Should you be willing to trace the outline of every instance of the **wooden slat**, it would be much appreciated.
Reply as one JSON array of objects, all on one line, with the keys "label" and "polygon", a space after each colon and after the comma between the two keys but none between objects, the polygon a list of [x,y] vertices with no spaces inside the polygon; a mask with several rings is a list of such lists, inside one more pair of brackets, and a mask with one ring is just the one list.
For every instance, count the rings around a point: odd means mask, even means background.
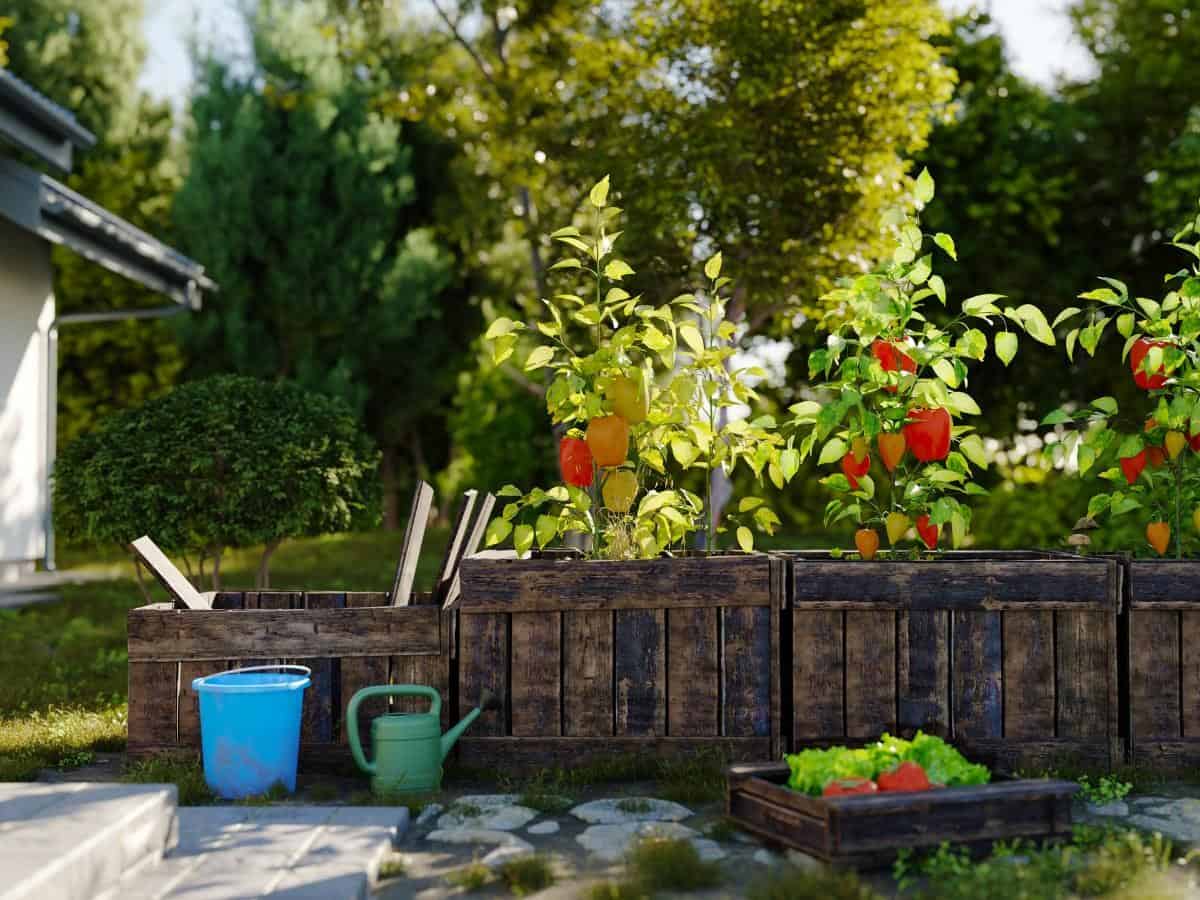
[{"label": "wooden slat", "polygon": [[949,686],[949,613],[945,611],[913,611],[897,613],[898,648],[897,661],[898,726],[902,731],[919,729],[944,737],[950,736]]},{"label": "wooden slat", "polygon": [[178,743],[177,693],[178,663],[147,663],[131,662],[128,667],[128,711],[127,715],[128,745],[131,751],[143,747],[162,746],[175,747]]},{"label": "wooden slat", "polygon": [[668,710],[667,733],[672,736],[685,737],[717,736],[720,728],[720,669],[717,608],[671,609],[667,614],[667,658]]},{"label": "wooden slat", "polygon": [[846,733],[848,737],[864,738],[895,731],[896,709],[896,614],[890,611],[848,611],[845,615],[845,645],[846,649],[845,704]]},{"label": "wooden slat", "polygon": [[[770,619],[770,683],[771,709],[770,714],[771,740],[770,759],[778,760],[784,755],[790,735],[785,735],[782,725],[783,713],[783,661],[782,645],[784,636],[784,610],[787,606],[788,570],[787,562],[781,558],[773,557],[770,563],[770,590],[771,596]],[[790,631],[790,618],[787,625]]]},{"label": "wooden slat", "polygon": [[562,716],[561,699],[562,625],[560,613],[513,613],[510,618],[511,642],[511,711],[512,732],[513,736],[557,736],[561,734]]},{"label": "wooden slat", "polygon": [[1157,774],[1162,773],[1181,774],[1192,778],[1200,766],[1200,740],[1192,739],[1178,739],[1176,740],[1149,740],[1136,742],[1133,760],[1136,765],[1147,767]]},{"label": "wooden slat", "polygon": [[414,496],[407,523],[390,599],[392,606],[407,606],[410,601],[421,549],[434,496],[433,488],[424,481],[419,481]]},{"label": "wooden slat", "polygon": [[954,744],[972,761],[986,765],[994,770],[1008,772],[1026,771],[1037,772],[1051,771],[1066,766],[1083,769],[1107,770],[1123,761],[1111,754],[1111,743],[1107,737],[1098,738],[1023,740],[1007,738],[956,738]]},{"label": "wooden slat", "polygon": [[[425,654],[438,652],[438,610],[433,607],[378,607],[367,609],[257,610],[223,613],[211,611],[138,609],[130,612],[128,640],[129,658],[134,661],[163,661],[167,659],[286,658]],[[371,594],[374,603],[383,595]]]},{"label": "wooden slat", "polygon": [[434,589],[434,602],[443,605],[456,576],[464,552],[466,539],[471,529],[473,515],[478,494],[477,490],[469,489],[463,495],[457,509]]},{"label": "wooden slat", "polygon": [[1002,736],[1003,722],[1001,627],[1001,615],[994,612],[965,612],[957,610],[952,613],[952,689],[953,733],[956,738],[998,738]]},{"label": "wooden slat", "polygon": [[840,738],[846,734],[843,698],[845,670],[843,612],[827,610],[810,610],[806,607],[794,607],[792,611],[792,670],[793,712],[792,732],[793,740]]},{"label": "wooden slat", "polygon": [[1105,736],[1109,733],[1109,712],[1108,673],[1115,664],[1116,648],[1110,644],[1106,626],[1109,616],[1103,613],[1061,612],[1056,614],[1058,651],[1056,663],[1057,676],[1056,683],[1058,707],[1058,738],[1075,738]]},{"label": "wooden slat", "polygon": [[797,561],[793,567],[792,602],[815,608],[882,608],[915,610],[938,609],[962,610],[1115,608],[1115,598],[1109,590],[1113,569],[1105,560],[1064,559],[1060,560],[1001,561],[941,560],[915,562],[897,561]]},{"label": "wooden slat", "polygon": [[1168,610],[1140,609],[1134,608],[1130,614],[1130,706],[1133,732],[1131,737],[1137,744],[1150,739],[1179,739],[1182,732],[1179,677],[1180,654],[1179,635],[1180,613]]},{"label": "wooden slat", "polygon": [[772,659],[771,610],[763,608],[728,608],[721,611],[723,619],[723,734],[731,737],[772,736],[771,719],[772,704],[771,689]]},{"label": "wooden slat", "polygon": [[564,632],[564,677],[563,694],[564,734],[572,736],[608,736],[613,734],[614,726],[613,655],[613,612],[564,612],[563,616]]},{"label": "wooden slat", "polygon": [[526,560],[467,558],[461,562],[462,608],[476,611],[595,610],[724,606],[766,606],[770,604],[769,563],[765,554],[736,555],[624,561],[531,559]]},{"label": "wooden slat", "polygon": [[[339,695],[337,680],[340,673],[334,659],[318,657],[307,657],[295,660],[297,664],[308,667],[311,671],[311,685],[305,692],[302,711],[301,739],[303,743],[332,743],[335,738],[335,724],[338,717]],[[346,596],[344,592],[307,592],[303,598],[303,608],[308,610],[321,609],[344,609],[346,605]]]},{"label": "wooden slat", "polygon": [[1131,561],[1128,566],[1130,579],[1129,591],[1132,607],[1144,609],[1194,609],[1200,606],[1200,561],[1190,560],[1154,560],[1150,561]]},{"label": "wooden slat", "polygon": [[[1055,612],[1042,610],[1026,612],[1008,611],[1003,614],[1003,688],[1005,696],[1003,734],[1010,738],[1047,738],[1055,735]],[[1063,613],[1064,617],[1078,614]]]},{"label": "wooden slat", "polygon": [[1181,676],[1182,696],[1189,699],[1182,704],[1182,733],[1184,738],[1200,738],[1200,610],[1181,612],[1181,628],[1182,672]]},{"label": "wooden slat", "polygon": [[[343,655],[338,664],[339,696],[339,718],[338,739],[343,745],[348,742],[346,714],[349,703],[355,693],[364,687],[389,684],[389,657],[384,649],[384,654],[347,656]],[[436,608],[410,607],[385,607],[386,594],[349,592],[345,596],[345,610],[323,611],[303,611],[309,615],[338,612],[357,617],[370,617],[376,614],[426,615],[430,612],[436,613]],[[360,738],[365,745],[371,740],[371,722],[375,717],[388,713],[389,705],[386,698],[374,698],[359,705],[358,720]],[[428,643],[430,624],[427,618],[423,643]],[[322,647],[326,637],[322,634]],[[436,636],[436,628],[431,633]]]},{"label": "wooden slat", "polygon": [[[415,655],[393,656],[390,660],[390,676],[392,684],[414,684],[432,687],[438,691],[442,700],[442,726],[444,731],[449,725],[452,712],[450,689],[450,623],[455,613],[443,610],[440,617],[440,638],[441,652],[437,655]],[[391,711],[395,713],[426,712],[429,707],[429,701],[421,698],[392,697]],[[422,593],[414,594],[413,605],[438,605],[437,593]]]},{"label": "wooden slat", "polygon": [[[487,493],[479,504],[478,512],[465,541],[458,567],[446,592],[443,604],[444,608],[453,607],[458,601],[462,592],[462,567],[467,558],[474,556],[480,549],[497,499],[493,494]],[[494,564],[495,559],[485,560],[481,559],[480,564]],[[493,589],[485,585],[484,590],[489,592]],[[511,554],[515,559],[515,551]],[[500,611],[508,612],[507,608]]]},{"label": "wooden slat", "polygon": [[[180,662],[179,709],[179,742],[181,746],[200,752],[201,738],[198,696],[192,689],[192,681],[196,678],[237,667],[242,661],[231,659],[223,660],[189,661]],[[214,598],[212,606],[213,610],[239,610],[244,608],[245,596],[244,592],[220,592]]]},{"label": "wooden slat", "polygon": [[504,712],[484,713],[471,728],[476,736],[502,736],[508,734],[508,709],[512,706],[509,691],[509,628],[508,617],[500,614],[460,614],[458,636],[460,644],[459,667],[459,715],[464,713],[478,704],[484,688],[503,698]]},{"label": "wooden slat", "polygon": [[615,733],[619,737],[666,735],[666,612],[660,609],[637,610],[619,610],[614,613],[614,674],[616,689]]},{"label": "wooden slat", "polygon": [[730,761],[764,760],[770,754],[769,738],[755,738],[607,737],[590,738],[576,737],[541,738],[483,737],[473,727],[458,743],[458,762],[465,767],[504,771],[509,773],[542,771],[548,769],[568,770],[594,762],[617,759],[632,766],[635,757],[643,760],[646,778],[657,778],[663,760],[698,755],[711,759],[715,753]]}]

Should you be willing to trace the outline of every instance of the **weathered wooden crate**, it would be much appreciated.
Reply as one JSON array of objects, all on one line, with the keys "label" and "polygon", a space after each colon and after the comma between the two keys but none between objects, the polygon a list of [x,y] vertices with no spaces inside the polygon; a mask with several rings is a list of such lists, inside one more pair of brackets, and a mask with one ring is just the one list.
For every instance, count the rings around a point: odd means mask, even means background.
[{"label": "weathered wooden crate", "polygon": [[1126,664],[1129,682],[1128,726],[1132,762],[1168,771],[1200,766],[1200,560],[1139,560],[1128,562],[1128,637]]},{"label": "weathered wooden crate", "polygon": [[920,729],[952,740],[972,757],[1005,770],[1049,768],[1058,765],[1108,766],[1123,760],[1118,714],[1117,625],[1122,570],[1116,560],[1031,552],[951,552],[932,560],[834,560],[822,552],[786,553],[790,566],[784,620],[784,661],[790,669],[786,714],[792,748],[874,740],[883,731],[905,734]]},{"label": "weathered wooden crate", "polygon": [[554,557],[523,560],[473,557],[462,560],[457,653],[460,714],[475,703],[485,687],[505,698],[503,714],[485,714],[460,742],[460,760],[468,765],[528,768],[575,764],[595,756],[645,753],[657,756],[716,749],[737,760],[777,757],[781,751],[778,653],[780,588],[772,582],[783,577],[783,563],[761,554],[726,554],[629,561],[591,561]]},{"label": "weathered wooden crate", "polygon": [[1056,839],[1070,836],[1072,828],[1072,796],[1080,788],[1074,782],[1046,780],[1003,780],[987,785],[949,788],[913,793],[885,793],[873,795],[815,798],[785,787],[790,773],[786,763],[734,766],[728,772],[727,813],[746,829],[772,842],[799,850],[838,867],[871,867],[890,864],[901,850],[934,849],[945,841],[986,850],[995,840],[1030,839]]},{"label": "weathered wooden crate", "polygon": [[[412,606],[389,606],[387,592],[220,592],[212,610],[175,609],[171,604],[157,604],[130,610],[127,619],[129,671],[128,753],[134,758],[166,753],[199,753],[200,745],[199,703],[190,683],[197,677],[240,666],[295,663],[312,668],[312,685],[305,691],[301,739],[301,765],[339,764],[349,760],[344,719],[347,703],[358,689],[375,684],[416,683],[434,686],[442,692],[444,717],[448,717],[450,698],[449,659],[449,614],[429,603],[430,595],[416,595]],[[380,699],[360,706],[360,723],[369,735],[368,719],[385,712],[411,710],[416,701]]]}]

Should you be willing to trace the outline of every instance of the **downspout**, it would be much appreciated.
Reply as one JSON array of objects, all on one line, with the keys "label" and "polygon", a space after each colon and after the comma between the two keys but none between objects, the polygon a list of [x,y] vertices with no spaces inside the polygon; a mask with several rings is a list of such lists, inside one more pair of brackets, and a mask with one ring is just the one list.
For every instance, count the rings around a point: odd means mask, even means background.
[{"label": "downspout", "polygon": [[46,465],[46,494],[44,531],[46,543],[43,564],[46,571],[56,571],[55,538],[53,520],[53,467],[56,457],[58,329],[66,325],[97,323],[128,320],[166,318],[190,310],[190,306],[179,304],[150,309],[87,313],[72,313],[56,317],[47,331],[46,340],[47,380],[46,400],[47,404]]}]

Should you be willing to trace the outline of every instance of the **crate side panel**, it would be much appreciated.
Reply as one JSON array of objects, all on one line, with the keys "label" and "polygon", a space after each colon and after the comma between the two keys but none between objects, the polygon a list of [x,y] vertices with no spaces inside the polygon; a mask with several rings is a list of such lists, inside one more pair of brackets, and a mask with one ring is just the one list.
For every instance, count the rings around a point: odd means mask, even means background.
[{"label": "crate side panel", "polygon": [[619,736],[666,735],[666,614],[664,610],[641,610],[619,610],[614,613],[614,673],[616,692],[615,733]]},{"label": "crate side panel", "polygon": [[847,736],[853,738],[872,738],[884,732],[894,732],[896,716],[896,614],[891,611],[847,611],[845,615],[845,715]]},{"label": "crate side panel", "polygon": [[614,730],[613,639],[614,613],[607,611],[563,612],[564,644],[563,699],[564,731],[565,735],[595,737],[612,735]]},{"label": "crate side panel", "polygon": [[1058,654],[1056,659],[1058,704],[1058,737],[1063,738],[1081,738],[1106,736],[1109,729],[1109,706],[1108,675],[1115,662],[1116,647],[1109,645],[1108,614],[1101,612],[1060,612],[1056,613]]},{"label": "crate side panel", "polygon": [[511,676],[512,735],[517,736],[558,736],[561,732],[561,613],[534,612],[530,613],[513,612],[510,619],[511,639]]},{"label": "crate side panel", "polygon": [[899,726],[902,730],[922,729],[926,732],[945,737],[950,735],[949,686],[949,613],[945,611],[905,611],[898,613],[897,681]]},{"label": "crate side panel", "polygon": [[997,738],[1002,736],[1003,721],[1002,672],[1002,639],[1001,614],[996,612],[971,612],[955,611],[952,618],[953,654],[953,689],[952,708],[954,717],[953,730],[955,737],[970,738]]},{"label": "crate side panel", "polygon": [[792,611],[792,680],[793,700],[792,733],[794,741],[844,737],[846,725],[843,704],[845,683],[844,614],[839,611],[811,611],[799,606]]},{"label": "crate side panel", "polygon": [[1133,732],[1131,736],[1135,742],[1151,739],[1175,739],[1181,736],[1179,669],[1180,663],[1180,647],[1179,642],[1180,612],[1168,610],[1149,610],[1134,608],[1129,617],[1130,641],[1130,706]]},{"label": "crate side panel", "polygon": [[1003,733],[1006,737],[1016,739],[1053,737],[1055,733],[1055,613],[1051,611],[1018,612],[1009,610],[1003,613],[1003,646],[1004,650],[1003,687],[1005,695]]},{"label": "crate side panel", "polygon": [[766,608],[728,608],[721,611],[723,619],[723,729],[725,735],[733,737],[768,736],[772,734],[771,723],[772,704],[771,685],[773,668],[771,610]]}]

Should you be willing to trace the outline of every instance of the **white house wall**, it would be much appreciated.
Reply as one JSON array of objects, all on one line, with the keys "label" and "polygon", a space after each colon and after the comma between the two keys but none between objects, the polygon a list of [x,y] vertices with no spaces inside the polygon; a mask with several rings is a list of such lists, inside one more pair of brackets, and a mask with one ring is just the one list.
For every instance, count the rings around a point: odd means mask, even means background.
[{"label": "white house wall", "polygon": [[49,244],[0,218],[0,581],[19,573],[31,561],[41,558],[45,551],[45,518],[47,506],[47,383],[46,336],[55,316]]}]

